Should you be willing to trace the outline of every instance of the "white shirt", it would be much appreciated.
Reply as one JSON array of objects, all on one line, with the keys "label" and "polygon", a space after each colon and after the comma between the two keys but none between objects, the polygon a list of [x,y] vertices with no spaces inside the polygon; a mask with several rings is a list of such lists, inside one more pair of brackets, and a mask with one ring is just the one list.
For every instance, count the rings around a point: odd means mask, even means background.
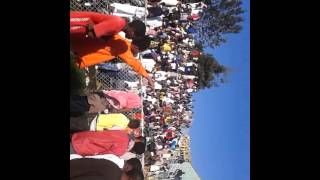
[{"label": "white shirt", "polygon": [[83,158],[81,155],[75,154],[70,154],[70,160]]},{"label": "white shirt", "polygon": [[176,63],[170,63],[172,69],[176,69],[176,65],[177,67]]},{"label": "white shirt", "polygon": [[147,71],[152,72],[153,69],[156,63],[153,59],[142,59],[141,62],[143,66]]},{"label": "white shirt", "polygon": [[127,83],[128,85],[131,89],[133,88],[137,88],[139,83],[138,81],[135,82],[125,81],[126,85]]},{"label": "white shirt", "polygon": [[187,67],[192,67],[194,63],[190,62],[189,62],[185,64]]},{"label": "white shirt", "polygon": [[162,25],[162,18],[158,16],[159,17],[149,18],[148,17],[146,24],[150,26],[150,28],[154,28],[153,29],[157,27],[161,27]]},{"label": "white shirt", "polygon": [[157,149],[162,149],[164,147],[161,145],[156,144]]},{"label": "white shirt", "polygon": [[172,126],[167,129],[174,131],[176,130],[176,128]]},{"label": "white shirt", "polygon": [[190,79],[192,80],[196,77],[193,75],[182,75],[183,79]]},{"label": "white shirt", "polygon": [[195,9],[196,7],[199,3],[187,3],[192,7],[190,8]]},{"label": "white shirt", "polygon": [[167,97],[165,97],[163,101],[165,101],[167,103],[172,103],[173,105],[174,102],[175,101]]},{"label": "white shirt", "polygon": [[201,12],[203,11],[200,9],[192,9],[191,15],[192,14],[200,15],[198,14]]},{"label": "white shirt", "polygon": [[190,51],[186,50],[182,50],[183,53],[187,55],[190,54]]},{"label": "white shirt", "polygon": [[155,82],[154,85],[154,89],[162,90],[160,89],[162,89],[162,85],[157,82]]},{"label": "white shirt", "polygon": [[[168,72],[168,75],[171,77],[177,77],[178,75],[178,73],[172,72]],[[174,62],[173,64],[175,64]]]},{"label": "white shirt", "polygon": [[193,89],[187,89],[187,92],[190,93],[194,91]]},{"label": "white shirt", "polygon": [[189,45],[191,47],[195,46],[195,44],[192,40],[191,42],[190,40]]},{"label": "white shirt", "polygon": [[152,102],[152,104],[156,104],[154,103],[158,100],[157,99],[150,96],[149,97],[148,95],[146,100]]},{"label": "white shirt", "polygon": [[127,152],[121,156],[119,157],[124,160],[128,160],[132,158],[136,158],[136,154],[129,152]]},{"label": "white shirt", "polygon": [[169,159],[171,156],[171,154],[163,154],[163,156],[162,157],[166,159]]},{"label": "white shirt", "polygon": [[128,39],[124,36],[127,35],[122,31],[117,34],[119,35],[123,38],[129,40],[130,41],[132,41]]},{"label": "white shirt", "polygon": [[151,173],[152,172],[160,170],[160,167],[157,165],[151,165],[150,168]]},{"label": "white shirt", "polygon": [[175,57],[176,56],[171,53],[170,52],[168,56],[170,60],[171,59],[174,59]]},{"label": "white shirt", "polygon": [[179,67],[178,69],[184,72],[185,71],[185,67]]},{"label": "white shirt", "polygon": [[111,6],[115,8],[114,11],[114,13],[121,13],[125,14],[134,15],[138,17],[139,18],[145,17],[144,16],[145,12],[147,12],[144,7],[132,6],[128,4],[112,3]]},{"label": "white shirt", "polygon": [[161,3],[165,3],[165,5],[170,6],[175,6],[180,2],[177,0],[161,0],[160,4]]},{"label": "white shirt", "polygon": [[167,79],[166,74],[167,76],[167,72],[163,71],[158,71],[154,74],[156,81],[160,81],[165,80]]},{"label": "white shirt", "polygon": [[90,131],[96,131],[97,117],[99,116],[96,116],[91,122],[90,127]]},{"label": "white shirt", "polygon": [[187,38],[183,40],[184,45],[185,44],[188,44],[189,40],[189,38]]}]

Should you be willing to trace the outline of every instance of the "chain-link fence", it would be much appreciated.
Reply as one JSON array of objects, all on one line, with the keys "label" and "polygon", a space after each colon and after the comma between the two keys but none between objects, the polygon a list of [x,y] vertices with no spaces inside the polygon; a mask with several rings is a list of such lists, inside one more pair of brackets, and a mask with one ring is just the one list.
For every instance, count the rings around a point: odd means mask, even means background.
[{"label": "chain-link fence", "polygon": [[111,70],[110,70],[99,68],[98,67],[97,80],[101,84],[99,88],[107,90],[115,90],[113,89],[122,90],[131,90],[135,91],[139,90],[138,87],[138,83],[139,77],[136,72],[132,71],[130,67],[123,63],[121,63],[121,69]]},{"label": "chain-link fence", "polygon": [[[137,94],[140,94],[140,87],[141,89],[140,82],[139,83],[140,78],[129,66],[124,63],[118,63],[116,64],[122,68],[115,70],[108,70],[100,68],[98,68],[96,77],[97,83],[97,89],[100,90],[116,90],[129,91],[133,92]],[[129,111],[123,112],[122,110],[122,113],[132,117],[133,116],[137,113],[141,113],[141,109],[140,108],[138,109],[132,109]],[[110,63],[113,64],[115,63]]]},{"label": "chain-link fence", "polygon": [[135,6],[144,7],[145,5],[144,0],[70,0],[70,10],[77,11],[91,11],[109,14],[111,11],[110,5],[113,3],[129,4]]},{"label": "chain-link fence", "polygon": [[[93,83],[98,85],[92,87],[97,88],[98,89],[91,89],[91,87],[87,88],[89,92],[93,90],[120,90],[127,91],[129,90],[138,93],[140,88],[138,83],[140,79],[136,72],[133,71],[130,67],[123,63],[121,63],[121,68],[116,71],[108,70],[104,70],[103,68],[99,68],[93,73],[97,75],[89,80],[93,81],[97,81]],[[135,6],[144,6],[144,0],[70,0],[70,10],[77,11],[90,11],[102,13],[107,14],[112,14],[111,4],[114,3],[129,4]],[[141,109],[135,109],[129,112],[122,112],[127,115],[132,115],[135,113],[140,112],[141,114]],[[115,60],[118,61],[120,60]]]},{"label": "chain-link fence", "polygon": [[[140,95],[141,99],[141,108],[137,109],[132,109],[129,111],[122,111],[120,112],[128,116],[135,117],[135,113],[140,113],[142,118],[141,126],[144,127],[143,110],[143,97],[141,91],[142,78],[130,67],[124,63],[117,63],[122,67],[116,70],[109,69],[99,68],[93,68],[89,69],[96,75],[90,80],[94,79],[94,89],[90,89],[90,87],[87,88],[88,92],[92,90],[116,90],[131,91],[136,93]],[[113,3],[129,4],[133,6],[146,7],[145,0],[70,0],[70,11],[88,11],[97,12],[105,14],[113,14],[112,2]],[[138,155],[137,158],[141,159],[143,167],[144,165],[144,155]],[[146,11],[144,11],[143,16],[138,19],[146,20]],[[137,19],[137,17],[134,13],[133,19]],[[119,59],[112,62],[119,62]],[[105,64],[110,64],[109,62]]]}]

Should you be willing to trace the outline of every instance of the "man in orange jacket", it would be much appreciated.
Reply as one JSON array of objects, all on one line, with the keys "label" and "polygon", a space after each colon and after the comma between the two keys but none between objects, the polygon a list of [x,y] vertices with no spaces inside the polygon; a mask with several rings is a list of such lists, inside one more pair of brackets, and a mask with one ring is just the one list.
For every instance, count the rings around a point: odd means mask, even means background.
[{"label": "man in orange jacket", "polygon": [[121,31],[125,32],[126,38],[131,39],[134,37],[139,37],[144,35],[146,30],[145,24],[139,20],[135,20],[129,23],[126,22],[126,20],[118,16],[103,14],[94,12],[72,11],[70,13],[70,34],[77,34],[88,35],[92,37],[101,38],[107,36],[111,36],[117,34]]},{"label": "man in orange jacket", "polygon": [[77,63],[80,68],[83,68],[95,65],[104,62],[108,62],[118,57],[134,69],[138,73],[147,79],[149,84],[153,87],[154,83],[152,79],[148,74],[144,68],[139,60],[134,57],[139,51],[143,51],[149,47],[150,42],[147,36],[133,39],[132,43],[118,35],[119,34],[112,36],[107,40],[95,38],[87,37],[77,34],[70,34],[70,41],[72,49],[77,56],[78,56]]}]

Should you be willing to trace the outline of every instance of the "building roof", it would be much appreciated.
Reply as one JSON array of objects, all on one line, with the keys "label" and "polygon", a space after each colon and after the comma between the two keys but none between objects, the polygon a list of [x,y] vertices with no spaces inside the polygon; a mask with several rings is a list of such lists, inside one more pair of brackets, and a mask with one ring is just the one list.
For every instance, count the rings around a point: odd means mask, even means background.
[{"label": "building roof", "polygon": [[188,162],[185,162],[181,164],[171,164],[171,166],[170,170],[180,169],[181,170],[184,172],[186,173],[182,175],[182,180],[201,180],[201,179],[194,169],[193,169],[192,165]]}]

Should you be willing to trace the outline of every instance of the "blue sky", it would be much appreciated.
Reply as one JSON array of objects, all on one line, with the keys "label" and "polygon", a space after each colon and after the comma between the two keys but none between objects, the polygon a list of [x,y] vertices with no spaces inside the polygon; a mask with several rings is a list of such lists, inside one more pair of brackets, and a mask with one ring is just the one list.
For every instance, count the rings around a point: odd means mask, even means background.
[{"label": "blue sky", "polygon": [[246,11],[244,15],[245,21],[241,33],[229,36],[226,43],[215,49],[206,49],[206,52],[210,53],[222,64],[232,69],[228,75],[227,82],[219,87],[200,91],[192,96],[195,100],[194,107],[194,121],[190,130],[191,142],[192,165],[203,180],[250,180],[250,12],[250,0],[243,0],[243,6]]}]

